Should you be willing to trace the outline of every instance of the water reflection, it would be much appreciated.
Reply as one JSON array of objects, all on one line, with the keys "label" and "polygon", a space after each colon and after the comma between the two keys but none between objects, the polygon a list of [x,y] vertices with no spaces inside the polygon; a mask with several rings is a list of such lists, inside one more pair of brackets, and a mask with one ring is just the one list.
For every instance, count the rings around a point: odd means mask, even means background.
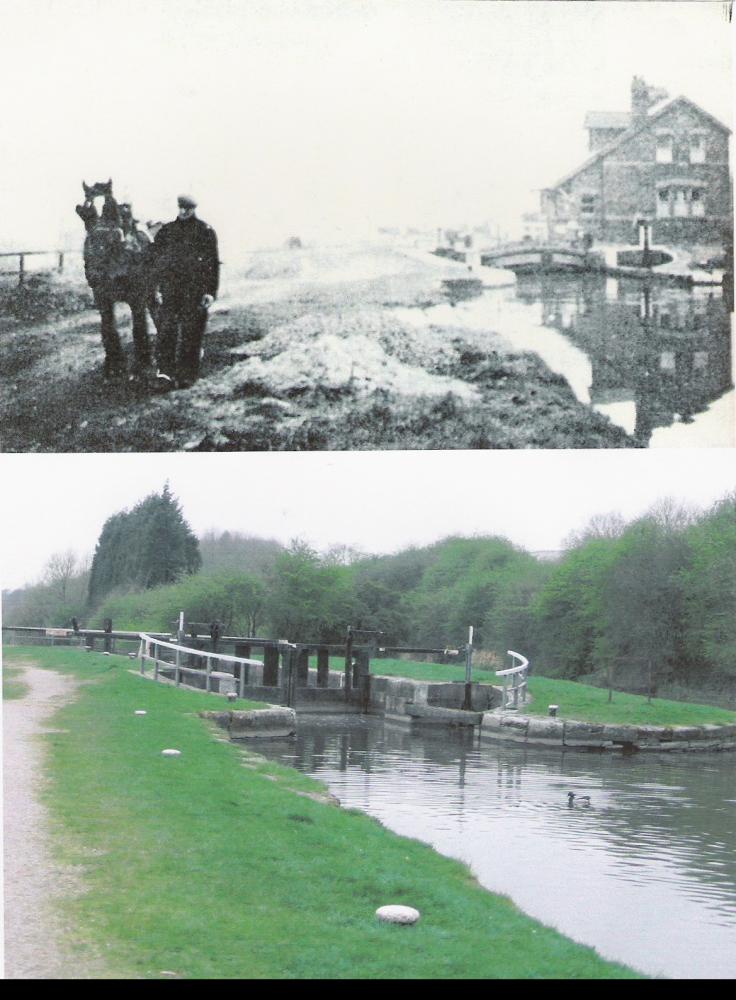
[{"label": "water reflection", "polygon": [[[345,806],[366,810],[397,832],[428,841],[444,853],[467,862],[485,887],[508,894],[527,912],[611,957],[650,973],[678,977],[731,977],[736,975],[736,871],[734,759],[731,755],[633,756],[576,754],[512,745],[480,745],[472,732],[398,728],[368,717],[301,719],[296,741],[263,743],[265,754],[323,779]],[[567,790],[592,796],[591,808],[567,808]]]},{"label": "water reflection", "polygon": [[654,429],[692,423],[695,416],[732,388],[730,314],[718,289],[706,288],[687,290],[656,283],[591,276],[519,276],[516,288],[517,299],[530,305],[541,304],[543,325],[561,332],[587,355],[591,364],[590,402],[633,435],[640,446],[650,445]]}]

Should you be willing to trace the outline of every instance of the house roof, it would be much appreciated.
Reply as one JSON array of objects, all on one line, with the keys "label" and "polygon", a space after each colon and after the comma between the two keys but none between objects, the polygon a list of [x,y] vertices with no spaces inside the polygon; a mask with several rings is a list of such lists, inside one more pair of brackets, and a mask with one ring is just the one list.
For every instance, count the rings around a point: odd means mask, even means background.
[{"label": "house roof", "polygon": [[612,128],[624,129],[629,127],[631,123],[631,114],[627,112],[590,111],[585,115],[584,126],[587,129],[614,129]]},{"label": "house roof", "polygon": [[584,170],[606,156],[624,142],[639,133],[649,128],[677,104],[686,104],[700,115],[708,120],[711,124],[727,134],[731,134],[731,130],[721,122],[694,102],[683,96],[679,96],[656,105],[642,122],[634,124],[623,131],[610,142],[603,146],[574,170],[545,190],[552,190],[561,186],[571,180]]}]

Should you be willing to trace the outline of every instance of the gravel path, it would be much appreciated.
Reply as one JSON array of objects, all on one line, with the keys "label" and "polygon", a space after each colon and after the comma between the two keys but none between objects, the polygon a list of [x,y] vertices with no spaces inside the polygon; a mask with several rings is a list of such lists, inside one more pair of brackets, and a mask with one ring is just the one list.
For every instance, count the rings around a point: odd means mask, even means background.
[{"label": "gravel path", "polygon": [[73,698],[77,683],[68,677],[27,664],[18,664],[23,668],[22,680],[29,689],[23,697],[6,701],[3,706],[4,861],[5,945],[5,979],[97,978],[99,972],[81,967],[77,956],[73,960],[65,951],[63,940],[69,928],[64,925],[53,905],[59,899],[81,891],[82,887],[78,873],[55,863],[51,858],[48,815],[39,798],[42,782],[43,745],[38,735],[51,731],[46,724],[55,711]]}]

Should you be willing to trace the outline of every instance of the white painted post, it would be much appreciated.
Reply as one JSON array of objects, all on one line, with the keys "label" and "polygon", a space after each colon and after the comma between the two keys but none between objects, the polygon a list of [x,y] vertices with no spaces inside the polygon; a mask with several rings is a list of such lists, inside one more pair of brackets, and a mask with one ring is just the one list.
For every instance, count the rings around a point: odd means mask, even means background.
[{"label": "white painted post", "polygon": [[210,693],[211,687],[211,657],[208,655],[206,659],[206,691]]},{"label": "white painted post", "polygon": [[239,696],[242,700],[244,697],[244,693],[245,675],[246,665],[242,662],[240,666],[239,679]]},{"label": "white painted post", "polygon": [[468,632],[468,641],[466,649],[465,689],[463,706],[464,710],[471,710],[472,706],[472,700],[471,696],[472,688],[472,664],[473,642],[473,626],[471,625]]},{"label": "white painted post", "polygon": [[154,680],[158,681],[159,664],[158,653],[158,644],[154,641],[153,645],[154,659]]},{"label": "white painted post", "polygon": [[180,649],[177,648],[175,656],[175,686],[179,686],[180,684],[181,653]]}]

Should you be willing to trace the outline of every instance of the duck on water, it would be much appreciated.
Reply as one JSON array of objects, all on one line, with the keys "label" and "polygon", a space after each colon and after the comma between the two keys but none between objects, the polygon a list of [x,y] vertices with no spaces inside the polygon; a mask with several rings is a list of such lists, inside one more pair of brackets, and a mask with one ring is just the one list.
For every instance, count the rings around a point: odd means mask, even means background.
[{"label": "duck on water", "polygon": [[586,795],[581,796],[571,791],[567,793],[568,799],[568,807],[572,808],[576,805],[575,801],[577,798],[577,805],[584,807],[590,807],[591,803],[590,796]]}]

